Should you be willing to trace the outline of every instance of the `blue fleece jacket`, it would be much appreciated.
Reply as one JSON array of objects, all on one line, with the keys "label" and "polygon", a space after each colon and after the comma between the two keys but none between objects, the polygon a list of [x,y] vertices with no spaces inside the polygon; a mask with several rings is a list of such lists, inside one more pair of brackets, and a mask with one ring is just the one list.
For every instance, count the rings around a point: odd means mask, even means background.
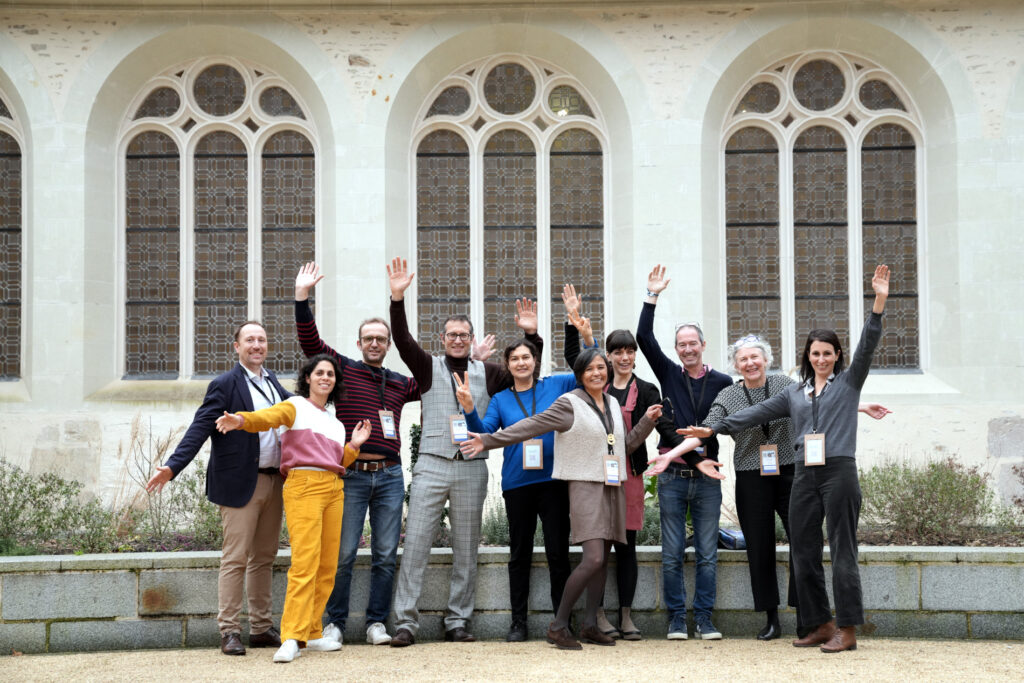
[{"label": "blue fleece jacket", "polygon": [[[482,420],[475,409],[466,415],[469,431],[481,433],[492,433],[516,423],[529,415],[533,409],[534,395],[536,395],[536,414],[548,408],[563,394],[575,389],[577,385],[574,374],[559,374],[538,380],[532,389],[517,394],[526,413],[521,408],[512,389],[503,390],[492,397]],[[554,436],[550,431],[541,437],[543,444],[543,470],[523,470],[522,443],[506,446],[503,450],[501,485],[503,491],[552,480],[552,468],[554,453]]]}]

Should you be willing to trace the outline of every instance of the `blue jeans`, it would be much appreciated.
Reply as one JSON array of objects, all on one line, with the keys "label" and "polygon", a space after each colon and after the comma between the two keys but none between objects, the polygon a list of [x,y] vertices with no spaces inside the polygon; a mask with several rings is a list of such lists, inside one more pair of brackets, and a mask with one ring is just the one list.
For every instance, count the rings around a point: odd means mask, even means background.
[{"label": "blue jeans", "polygon": [[693,522],[696,563],[696,576],[693,609],[696,616],[704,615],[710,617],[716,597],[716,576],[719,521],[722,497],[720,483],[701,474],[694,478],[681,478],[671,469],[658,476],[658,491],[661,526],[663,561],[663,595],[670,622],[673,618],[686,616],[686,592],[683,576],[683,569],[686,540],[686,520],[688,507]]},{"label": "blue jeans", "polygon": [[344,479],[344,504],[338,569],[334,586],[326,608],[327,623],[333,623],[344,632],[349,611],[349,601],[352,573],[368,509],[371,529],[371,551],[372,555],[369,596],[366,612],[366,625],[386,621],[390,610],[404,499],[404,483],[401,465],[394,465],[375,472],[349,470]]}]

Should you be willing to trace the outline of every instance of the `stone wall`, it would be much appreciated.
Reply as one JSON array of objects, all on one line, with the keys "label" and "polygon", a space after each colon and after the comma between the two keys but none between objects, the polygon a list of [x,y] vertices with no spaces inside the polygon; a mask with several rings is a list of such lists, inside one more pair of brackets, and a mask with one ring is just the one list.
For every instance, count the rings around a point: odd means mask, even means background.
[{"label": "stone wall", "polygon": [[[75,556],[0,557],[0,646],[6,655],[13,650],[27,653],[215,646],[219,643],[216,621],[218,552]],[[860,559],[867,623],[860,629],[864,636],[1024,640],[1024,548],[928,548],[886,547],[861,549]],[[752,611],[745,552],[720,550],[715,623],[727,637],[750,638],[763,624],[763,616]],[[507,548],[480,549],[475,615],[470,628],[481,638],[503,638],[509,623]],[[647,637],[663,637],[668,629],[661,594],[660,548],[639,548],[640,575],[634,605],[634,619]],[[451,551],[435,548],[423,582],[421,635],[425,640],[440,638],[449,584]],[[536,638],[550,621],[547,573],[542,552],[535,552],[530,605],[530,631]],[[369,554],[364,549],[357,560],[352,589],[352,612],[345,640],[359,644],[369,582]],[[290,553],[284,549],[276,560],[274,582],[275,621],[282,611]],[[785,591],[787,550],[779,552],[778,579],[782,595]],[[689,552],[686,568],[687,594],[693,595],[693,557]],[[793,633],[796,617],[790,609],[781,615],[785,632]],[[608,581],[607,604],[615,605],[615,583]]]}]

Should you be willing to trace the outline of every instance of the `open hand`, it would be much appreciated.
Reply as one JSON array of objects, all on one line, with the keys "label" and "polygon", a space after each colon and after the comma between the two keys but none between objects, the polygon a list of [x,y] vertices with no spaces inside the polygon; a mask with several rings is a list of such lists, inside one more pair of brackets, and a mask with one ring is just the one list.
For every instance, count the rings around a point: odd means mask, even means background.
[{"label": "open hand", "polygon": [[302,301],[307,300],[310,292],[314,286],[322,280],[324,276],[320,272],[319,266],[314,262],[307,262],[300,270],[296,277],[295,284],[295,301]]},{"label": "open hand", "polygon": [[569,323],[578,330],[580,336],[588,347],[593,345],[593,330],[589,319],[580,315],[578,311],[575,310],[571,311],[567,311],[567,315]]},{"label": "open hand", "polygon": [[582,295],[577,295],[575,287],[571,284],[565,284],[563,287],[562,298],[567,314],[574,312],[579,312],[582,300]]},{"label": "open hand", "polygon": [[724,480],[725,476],[717,469],[722,467],[723,463],[707,458],[703,458],[694,466],[700,471],[707,476],[713,479]]},{"label": "open hand", "polygon": [[524,296],[521,300],[516,300],[516,305],[515,324],[522,329],[527,334],[532,334],[536,333],[538,326],[537,303]]},{"label": "open hand", "polygon": [[468,458],[472,458],[485,450],[482,440],[478,433],[468,432],[469,439],[460,443],[459,448],[464,457]]},{"label": "open hand", "polygon": [[361,447],[368,439],[371,434],[372,428],[371,424],[369,420],[361,420],[356,425],[352,432],[350,440],[350,444],[354,449],[359,450]]},{"label": "open hand", "polygon": [[706,439],[711,437],[715,434],[712,429],[707,427],[691,426],[681,429],[677,429],[676,433],[684,436],[702,439]]},{"label": "open hand", "polygon": [[872,281],[872,289],[876,295],[887,298],[889,294],[889,287],[890,271],[888,265],[880,265],[876,267]]},{"label": "open hand", "polygon": [[648,275],[647,285],[647,289],[655,294],[659,294],[670,284],[670,279],[665,277],[666,268],[658,263]]},{"label": "open hand", "polygon": [[173,472],[169,467],[163,466],[157,466],[155,473],[146,484],[146,489],[148,493],[160,492],[165,484],[173,478]]},{"label": "open hand", "polygon": [[404,293],[412,283],[415,273],[409,273],[407,260],[395,257],[392,261],[391,265],[387,267],[390,288],[392,293],[392,300],[396,301],[400,300],[404,297]]},{"label": "open hand", "polygon": [[877,420],[881,420],[887,415],[892,414],[892,411],[880,404],[876,403],[861,403],[858,410]]},{"label": "open hand", "polygon": [[472,359],[479,361],[486,361],[493,353],[495,349],[496,341],[495,335],[489,334],[484,337],[482,341],[473,344],[472,349]]},{"label": "open hand", "polygon": [[217,430],[221,433],[225,433],[241,428],[244,424],[244,419],[242,416],[225,411],[222,416],[217,418],[215,425]]}]

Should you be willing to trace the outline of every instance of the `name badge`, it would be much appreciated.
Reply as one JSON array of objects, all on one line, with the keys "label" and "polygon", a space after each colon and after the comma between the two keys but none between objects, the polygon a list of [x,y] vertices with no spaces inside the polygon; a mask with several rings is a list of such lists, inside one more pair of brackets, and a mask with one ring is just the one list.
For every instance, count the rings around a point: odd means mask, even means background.
[{"label": "name badge", "polygon": [[532,439],[523,443],[522,456],[524,470],[539,470],[543,469],[543,441],[538,439]]},{"label": "name badge", "polygon": [[762,476],[776,476],[780,474],[778,456],[777,445],[773,444],[760,445],[760,467]]},{"label": "name badge", "polygon": [[450,431],[453,444],[459,444],[465,441],[469,440],[467,420],[464,415],[460,414],[450,416]]},{"label": "name badge", "polygon": [[394,440],[398,440],[398,435],[395,422],[394,413],[389,410],[379,410],[379,415],[381,428],[385,439]]},{"label": "name badge", "polygon": [[825,463],[825,449],[824,434],[806,434],[804,441],[804,466],[823,466]]},{"label": "name badge", "polygon": [[604,457],[605,484],[611,486],[619,486],[621,485],[619,464],[618,457],[609,455]]}]

